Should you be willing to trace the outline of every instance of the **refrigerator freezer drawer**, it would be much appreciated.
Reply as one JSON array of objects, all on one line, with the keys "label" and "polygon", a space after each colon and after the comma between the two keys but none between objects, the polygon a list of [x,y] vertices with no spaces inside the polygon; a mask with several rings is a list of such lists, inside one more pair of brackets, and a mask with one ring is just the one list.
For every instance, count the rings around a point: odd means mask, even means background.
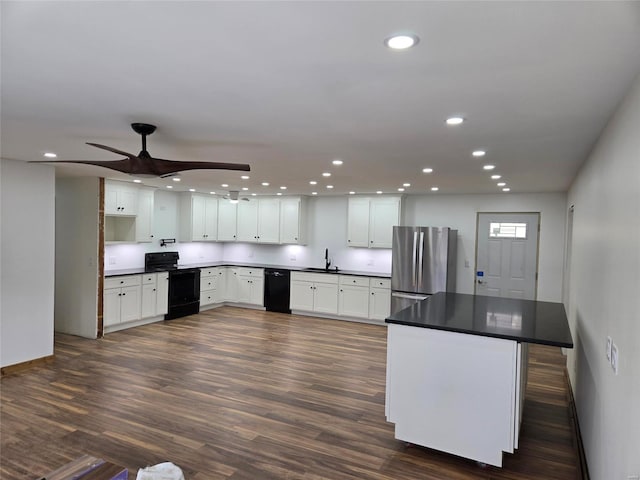
[{"label": "refrigerator freezer drawer", "polygon": [[391,292],[391,314],[393,314],[429,297],[429,295],[423,294],[419,294],[400,292]]}]

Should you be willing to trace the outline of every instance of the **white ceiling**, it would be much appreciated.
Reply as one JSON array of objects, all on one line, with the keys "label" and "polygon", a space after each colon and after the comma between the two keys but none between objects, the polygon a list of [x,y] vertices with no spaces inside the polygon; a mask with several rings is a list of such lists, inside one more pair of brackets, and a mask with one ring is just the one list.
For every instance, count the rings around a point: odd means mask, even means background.
[{"label": "white ceiling", "polygon": [[[167,180],[146,183],[222,192],[221,183],[229,183],[232,190],[247,186],[250,192],[274,194],[283,184],[289,193],[395,192],[404,182],[412,183],[405,193],[425,193],[437,185],[442,193],[494,193],[500,190],[481,165],[491,163],[515,193],[566,191],[582,162],[640,69],[640,2],[149,2],[20,2],[2,1],[2,39],[1,156],[6,159],[41,160],[45,151],[57,152],[58,159],[115,160],[121,157],[84,144],[91,141],[134,153],[140,152],[140,137],[129,128],[131,121],[157,124],[158,130],[147,139],[150,155],[167,159],[250,163],[250,180],[239,180],[243,172],[185,171],[179,185]],[[421,38],[417,48],[396,53],[383,46],[383,39],[396,32],[413,32]],[[129,178],[101,167],[57,166],[58,174]],[[468,119],[461,127],[446,127],[444,120],[455,113]],[[478,147],[488,150],[485,159],[473,159],[470,152]],[[330,164],[335,157],[345,161],[339,168]],[[423,167],[433,167],[434,174],[421,174]],[[329,181],[320,175],[324,171],[333,173]]]}]

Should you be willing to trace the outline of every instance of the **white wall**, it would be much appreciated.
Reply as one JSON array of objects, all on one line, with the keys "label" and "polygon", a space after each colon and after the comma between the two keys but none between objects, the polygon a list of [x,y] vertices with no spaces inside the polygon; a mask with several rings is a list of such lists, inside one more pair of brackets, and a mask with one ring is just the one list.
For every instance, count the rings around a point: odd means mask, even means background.
[{"label": "white wall", "polygon": [[[562,298],[562,278],[564,247],[566,194],[562,193],[538,194],[516,194],[510,193],[493,195],[434,195],[408,196],[404,202],[403,215],[403,224],[408,225],[450,227],[458,230],[458,251],[456,284],[458,293],[474,293],[474,276],[477,212],[540,212],[539,271],[537,300],[561,302]],[[466,261],[470,267],[464,267]]]},{"label": "white wall", "polygon": [[3,367],[53,355],[54,266],[54,206],[55,176],[53,167],[1,159],[0,166],[0,365]]},{"label": "white wall", "polygon": [[99,209],[99,179],[95,177],[56,178],[55,191],[56,200],[55,205],[56,216],[55,229],[55,315],[54,326],[56,331],[90,338],[97,338],[98,257]]},{"label": "white wall", "polygon": [[[640,76],[626,99],[613,117],[588,160],[580,171],[569,192],[568,203],[575,205],[568,310],[576,348],[569,352],[569,368],[591,479],[596,480],[625,479],[640,472],[640,190]],[[605,354],[606,338],[609,334],[619,349],[619,375],[614,375]]]}]

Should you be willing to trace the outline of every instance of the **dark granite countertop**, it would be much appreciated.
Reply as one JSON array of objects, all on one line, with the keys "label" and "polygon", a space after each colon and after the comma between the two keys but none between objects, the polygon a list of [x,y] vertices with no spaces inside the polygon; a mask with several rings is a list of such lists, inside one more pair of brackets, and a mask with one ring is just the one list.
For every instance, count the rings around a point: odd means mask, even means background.
[{"label": "dark granite countertop", "polygon": [[434,329],[514,340],[519,342],[549,345],[570,348],[574,347],[563,303],[546,302],[443,292],[439,292],[392,315],[386,319],[387,323]]},{"label": "dark granite countertop", "polygon": [[[201,263],[178,265],[178,269],[195,268],[207,268],[220,266],[231,267],[268,268],[272,268],[312,273],[324,273],[346,275],[361,276],[381,278],[391,278],[390,273],[371,272],[329,269],[328,272],[321,268],[286,266],[280,265],[252,263],[209,262]],[[128,275],[136,275],[146,273],[156,273],[154,272],[146,272],[144,267],[115,270],[105,270],[105,277]]]}]

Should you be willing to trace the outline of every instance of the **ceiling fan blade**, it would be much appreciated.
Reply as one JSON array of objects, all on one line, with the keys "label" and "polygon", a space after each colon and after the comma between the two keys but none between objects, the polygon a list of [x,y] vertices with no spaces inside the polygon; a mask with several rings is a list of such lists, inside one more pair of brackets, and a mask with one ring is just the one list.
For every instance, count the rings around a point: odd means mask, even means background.
[{"label": "ceiling fan blade", "polygon": [[105,150],[118,154],[123,155],[131,159],[136,158],[137,156],[130,153],[107,146],[94,143],[86,142],[86,144],[92,146]]},{"label": "ceiling fan blade", "polygon": [[45,161],[31,161],[28,163],[46,163],[50,164],[65,163],[82,164],[87,165],[98,166],[129,174],[131,173],[132,165],[131,159],[121,159],[123,160],[105,161],[95,161],[67,160]]},{"label": "ceiling fan blade", "polygon": [[190,170],[207,169],[231,170],[250,171],[250,166],[246,164],[225,163],[217,162],[189,161],[174,161],[154,158],[152,161],[157,174],[161,176],[182,171]]}]

